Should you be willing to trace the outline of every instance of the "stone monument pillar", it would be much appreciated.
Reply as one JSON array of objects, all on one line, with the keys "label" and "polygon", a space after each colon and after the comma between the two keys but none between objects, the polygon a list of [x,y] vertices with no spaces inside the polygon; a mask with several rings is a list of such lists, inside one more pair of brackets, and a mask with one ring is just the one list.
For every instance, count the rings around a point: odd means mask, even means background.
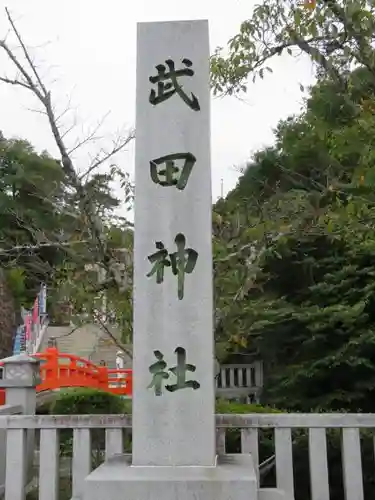
[{"label": "stone monument pillar", "polygon": [[208,33],[207,22],[192,22],[140,24],[138,28],[137,99],[136,187],[134,261],[134,348],[133,455],[133,465],[192,465],[213,466],[215,462],[215,449],[213,329],[211,218],[210,113]]},{"label": "stone monument pillar", "polygon": [[177,22],[142,23],[138,25],[137,57],[136,142],[134,272],[133,445],[132,459],[117,455],[87,477],[84,500],[161,500],[255,500],[257,496],[256,478],[251,455],[216,457],[215,444],[215,398],[213,328],[212,254],[210,134],[209,41],[207,21],[183,21]]}]

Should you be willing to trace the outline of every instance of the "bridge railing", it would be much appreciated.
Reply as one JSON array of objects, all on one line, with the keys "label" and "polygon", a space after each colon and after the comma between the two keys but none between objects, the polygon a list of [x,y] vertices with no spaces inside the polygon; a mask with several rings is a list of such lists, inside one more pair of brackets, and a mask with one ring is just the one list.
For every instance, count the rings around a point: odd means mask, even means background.
[{"label": "bridge railing", "polygon": [[126,396],[131,396],[132,392],[132,370],[128,369],[109,369],[104,366],[99,366],[86,359],[73,355],[59,352],[57,348],[51,347],[42,352],[35,355],[41,362],[40,369],[42,382],[37,387],[37,391],[52,390],[64,387],[91,387]]},{"label": "bridge railing", "polygon": [[[34,357],[40,361],[40,381],[36,388],[37,392],[49,391],[69,387],[90,387],[96,389],[102,390],[127,397],[131,397],[132,391],[132,370],[126,369],[119,369],[115,370],[102,366],[98,366],[87,360],[74,355],[59,352],[57,348],[49,347],[44,352],[35,354]],[[5,390],[0,388],[0,405],[5,404],[6,398]],[[2,362],[0,362],[1,369]]]}]

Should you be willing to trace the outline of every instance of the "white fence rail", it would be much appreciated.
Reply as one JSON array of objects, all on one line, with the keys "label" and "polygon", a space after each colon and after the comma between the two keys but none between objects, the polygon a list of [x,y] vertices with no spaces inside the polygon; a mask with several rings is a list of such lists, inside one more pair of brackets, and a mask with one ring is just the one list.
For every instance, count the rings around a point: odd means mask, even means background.
[{"label": "white fence rail", "polygon": [[[0,498],[4,494],[5,490],[5,476],[6,456],[5,452],[6,448],[7,430],[3,428],[0,428]],[[22,413],[22,407],[14,405],[4,405],[0,407],[0,415],[13,415]]]},{"label": "white fence rail", "polygon": [[[275,486],[287,492],[290,498],[294,498],[294,486],[295,482],[292,453],[293,445],[292,431],[296,429],[308,429],[310,476],[310,500],[330,500],[326,430],[332,428],[341,429],[343,489],[346,500],[364,500],[360,438],[360,430],[375,427],[375,414],[253,414],[249,415],[217,415],[217,439],[218,453],[226,453],[226,434],[237,428],[240,436],[240,452],[253,454],[254,461],[259,467],[259,433],[263,430],[274,429],[274,435],[276,482]],[[102,460],[119,453],[129,452],[124,442],[131,433],[131,417],[111,415],[56,416],[10,416],[0,416],[0,431],[7,432],[6,461],[5,500],[25,500],[26,496],[25,462],[26,450],[26,430],[34,429],[40,431],[39,460],[39,496],[39,500],[59,500],[69,498],[60,496],[59,483],[61,479],[59,433],[71,428],[73,435],[73,445],[69,460],[71,460],[71,476],[68,488],[65,477],[64,492],[71,488],[70,496],[75,500],[79,500],[82,494],[84,480],[93,467],[93,447],[92,432],[102,428],[103,440],[101,446]]]},{"label": "white fence rail", "polygon": [[[218,453],[251,453],[257,468],[260,486],[279,488],[287,494],[288,500],[373,500],[375,496],[375,479],[374,442],[375,414],[275,414],[216,415]],[[83,483],[87,475],[104,460],[117,453],[131,453],[131,417],[125,415],[35,416],[36,390],[39,374],[39,362],[23,354],[3,360],[4,366],[0,387],[5,388],[7,405],[0,407],[0,491],[5,490],[5,500],[82,500]],[[301,444],[305,444],[306,457],[300,456]],[[336,473],[332,489],[332,468]],[[337,486],[337,469],[340,469],[340,480]],[[308,477],[301,475],[301,471],[308,471]]]}]

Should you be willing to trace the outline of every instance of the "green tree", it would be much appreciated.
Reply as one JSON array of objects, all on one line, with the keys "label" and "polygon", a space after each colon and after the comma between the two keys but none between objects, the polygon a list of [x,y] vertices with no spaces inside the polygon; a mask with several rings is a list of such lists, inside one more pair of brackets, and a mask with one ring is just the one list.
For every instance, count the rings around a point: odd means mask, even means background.
[{"label": "green tree", "polygon": [[264,359],[266,370],[266,401],[284,407],[301,410],[324,408],[374,411],[371,404],[375,370],[372,350],[374,323],[372,312],[374,292],[372,287],[374,226],[373,158],[374,117],[362,103],[373,98],[374,87],[367,69],[363,68],[351,73],[352,89],[343,91],[339,82],[324,80],[313,88],[304,113],[281,122],[277,128],[275,145],[257,153],[242,175],[235,189],[214,207],[214,232],[216,301],[221,320],[216,331],[217,340],[228,350],[253,351]]},{"label": "green tree", "polygon": [[55,160],[45,153],[38,155],[29,143],[19,140],[10,140],[0,137],[0,265],[5,270],[16,297],[23,305],[34,298],[41,281],[48,281],[54,266],[62,257],[61,249],[67,238],[64,231],[73,226],[76,214],[62,210],[66,196],[66,189],[62,170]]},{"label": "green tree", "polygon": [[[86,216],[81,213],[76,194],[71,190],[60,164],[46,153],[37,154],[29,143],[19,140],[6,140],[3,136],[0,140],[0,263],[7,273],[15,294],[27,293],[26,302],[34,299],[42,280],[52,286],[55,269],[66,262],[82,263],[82,259],[90,262],[95,253]],[[114,211],[121,202],[113,196],[110,184],[114,178],[114,171],[108,174],[97,174],[91,177],[86,184],[87,195],[98,217],[112,224],[119,220]]]},{"label": "green tree", "polygon": [[[86,215],[80,211],[80,203],[76,193],[70,187],[60,163],[45,153],[38,155],[29,143],[19,140],[7,140],[1,136],[0,147],[0,261],[3,301],[13,307],[7,325],[3,325],[4,336],[10,340],[6,354],[10,354],[13,333],[17,322],[15,315],[21,306],[31,307],[42,281],[47,284],[49,304],[48,310],[51,321],[73,321],[77,325],[93,321],[105,321],[108,316],[115,318],[123,339],[128,343],[132,336],[131,283],[126,282],[131,274],[132,230],[127,219],[115,214],[121,203],[113,194],[111,186],[116,179],[117,167],[113,166],[107,174],[95,174],[86,181],[86,191],[96,215],[103,221],[107,247],[116,265],[117,281],[127,283],[121,290],[108,277],[105,267],[101,262],[101,255],[93,241]],[[121,175],[119,181],[129,187],[128,177]],[[93,262],[97,264],[96,269],[92,269]]]},{"label": "green tree", "polygon": [[303,2],[292,0],[265,0],[255,7],[251,17],[242,23],[238,34],[229,41],[227,54],[223,54],[222,48],[217,49],[212,59],[212,82],[215,93],[226,92],[230,94],[246,90],[248,77],[263,79],[265,72],[273,70],[267,65],[273,57],[286,53],[293,55],[301,51],[309,56],[318,68],[318,74],[328,75],[336,80],[344,89],[350,82],[346,77],[355,64],[367,68],[371,74],[375,76],[375,63],[373,46],[375,25],[374,20],[375,8],[371,0],[307,0]]}]

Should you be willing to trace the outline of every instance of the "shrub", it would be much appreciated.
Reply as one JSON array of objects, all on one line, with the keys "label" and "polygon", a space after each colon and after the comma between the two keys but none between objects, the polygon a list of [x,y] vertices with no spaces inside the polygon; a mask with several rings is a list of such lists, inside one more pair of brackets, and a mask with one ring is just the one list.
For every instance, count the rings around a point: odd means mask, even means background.
[{"label": "shrub", "polygon": [[247,404],[220,399],[216,400],[216,414],[240,414],[263,413],[280,413],[283,411],[273,408],[274,407],[263,406],[259,404]]},{"label": "shrub", "polygon": [[[54,401],[50,405],[50,414],[59,415],[64,415],[73,414],[77,415],[94,414],[127,414],[131,412],[131,404],[126,400],[117,395],[107,392],[89,388],[73,388],[71,389],[61,390]],[[97,466],[102,462],[105,445],[105,436],[104,429],[94,429],[91,431],[93,467]],[[60,446],[61,454],[65,456],[72,456],[72,449],[73,439],[71,430],[62,430],[60,433]],[[124,434],[125,451],[131,451],[131,434],[124,429]]]},{"label": "shrub", "polygon": [[121,414],[128,413],[129,407],[126,400],[117,395],[107,392],[89,388],[74,388],[70,389],[61,390],[54,401],[50,404],[50,413],[55,415],[78,414]]}]

